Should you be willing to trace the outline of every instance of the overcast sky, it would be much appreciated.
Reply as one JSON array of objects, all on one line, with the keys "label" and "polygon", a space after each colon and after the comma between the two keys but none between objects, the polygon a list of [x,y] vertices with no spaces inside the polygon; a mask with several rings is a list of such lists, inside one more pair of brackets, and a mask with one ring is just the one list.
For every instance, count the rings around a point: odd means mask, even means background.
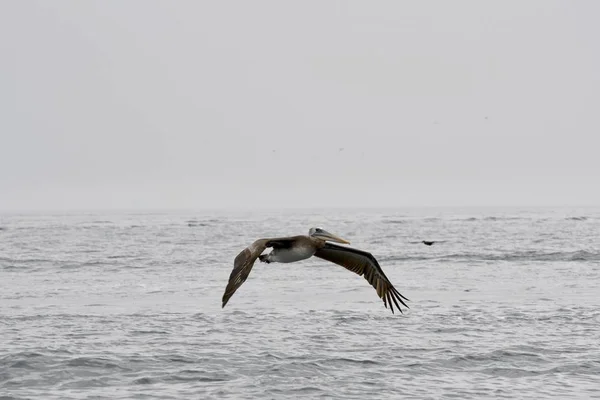
[{"label": "overcast sky", "polygon": [[600,1],[549,0],[457,1],[148,1],[59,1],[4,0],[0,2],[0,210],[262,207],[350,207],[464,205],[600,205]]}]

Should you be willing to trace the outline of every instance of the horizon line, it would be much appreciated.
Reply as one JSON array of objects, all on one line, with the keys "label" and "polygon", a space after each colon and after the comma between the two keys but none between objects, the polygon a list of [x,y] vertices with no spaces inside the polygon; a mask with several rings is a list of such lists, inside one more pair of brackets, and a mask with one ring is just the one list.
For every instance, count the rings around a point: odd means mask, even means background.
[{"label": "horizon line", "polygon": [[527,208],[548,209],[554,208],[556,209],[565,208],[600,208],[600,205],[588,204],[581,204],[533,205],[529,204],[517,205],[411,205],[389,206],[318,206],[260,207],[241,206],[219,207],[142,207],[132,208],[128,207],[102,208],[89,207],[75,208],[51,208],[45,209],[41,208],[21,209],[0,209],[0,214],[38,214],[42,213],[55,214],[94,213],[106,213],[110,212],[119,213],[156,213],[179,212],[248,212],[313,211],[354,210],[379,210],[414,209],[507,209]]}]

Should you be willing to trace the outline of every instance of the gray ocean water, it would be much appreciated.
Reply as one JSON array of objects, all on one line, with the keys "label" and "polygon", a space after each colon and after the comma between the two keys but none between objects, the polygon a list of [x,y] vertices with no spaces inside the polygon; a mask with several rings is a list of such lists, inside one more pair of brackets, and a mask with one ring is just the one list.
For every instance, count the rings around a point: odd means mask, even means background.
[{"label": "gray ocean water", "polygon": [[[46,399],[183,399],[191,398],[238,399],[329,398],[333,399],[434,398],[482,399],[487,398],[600,398],[600,209],[587,208],[493,209],[429,209],[256,212],[187,212],[0,215],[0,398]],[[364,278],[317,258],[294,264],[256,264],[249,278],[223,310],[220,301],[236,254],[258,237],[306,234],[310,226],[320,226],[352,241],[352,246],[372,252],[398,290],[411,300],[406,313],[391,315]],[[420,244],[422,239],[439,241],[430,247]]]}]

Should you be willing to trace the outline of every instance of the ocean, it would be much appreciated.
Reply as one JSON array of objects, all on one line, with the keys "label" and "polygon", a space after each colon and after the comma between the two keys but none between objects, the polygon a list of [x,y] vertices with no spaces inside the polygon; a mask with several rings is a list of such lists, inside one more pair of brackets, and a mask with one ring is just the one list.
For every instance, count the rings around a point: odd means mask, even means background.
[{"label": "ocean", "polygon": [[[600,208],[410,208],[405,209],[341,210],[125,212],[0,214],[0,399],[290,399],[294,398],[369,399],[600,398]],[[236,255],[257,238],[303,234],[316,225],[351,241],[351,246],[371,252],[400,293],[410,299],[409,309],[392,315],[364,278],[323,260],[313,259],[291,264],[257,263],[246,281],[223,309],[220,302]],[[437,241],[431,246],[422,245],[421,240]]]}]

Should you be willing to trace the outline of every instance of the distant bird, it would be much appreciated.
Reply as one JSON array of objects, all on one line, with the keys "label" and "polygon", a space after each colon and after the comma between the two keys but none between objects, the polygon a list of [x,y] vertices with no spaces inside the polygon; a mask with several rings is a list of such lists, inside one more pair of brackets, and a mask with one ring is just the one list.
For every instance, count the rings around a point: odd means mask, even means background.
[{"label": "distant bird", "polygon": [[[396,290],[383,271],[374,256],[370,253],[349,247],[337,245],[329,242],[349,244],[349,242],[320,228],[311,228],[307,236],[303,235],[287,237],[258,239],[236,256],[231,274],[222,299],[222,307],[224,307],[235,292],[247,279],[257,258],[266,263],[276,262],[283,263],[290,263],[306,259],[315,256],[339,265],[365,278],[375,289],[378,295],[383,301],[386,309],[389,305],[393,314],[394,312],[393,302],[402,314],[402,310],[397,301],[408,308],[402,299],[409,300]],[[269,254],[260,255],[266,248],[274,248]],[[318,272],[315,278],[319,278]]]},{"label": "distant bird", "polygon": [[436,242],[432,241],[426,241],[424,240],[421,242],[428,246],[430,246]]}]

